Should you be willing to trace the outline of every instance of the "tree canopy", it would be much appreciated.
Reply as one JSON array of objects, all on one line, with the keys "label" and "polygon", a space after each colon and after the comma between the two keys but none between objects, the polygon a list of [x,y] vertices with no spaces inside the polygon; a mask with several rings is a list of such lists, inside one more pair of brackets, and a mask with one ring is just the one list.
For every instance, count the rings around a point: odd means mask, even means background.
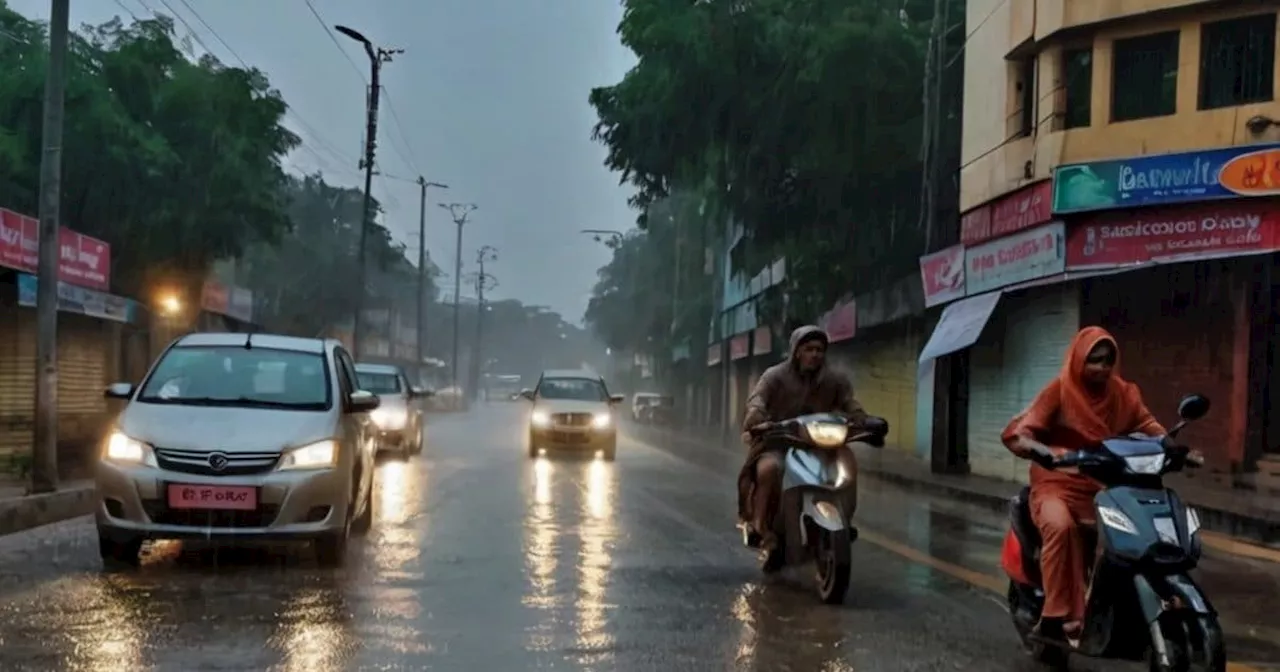
[{"label": "tree canopy", "polygon": [[739,256],[738,263],[749,276],[780,255],[788,257],[789,296],[799,311],[816,314],[845,292],[871,289],[911,271],[923,245],[919,222],[924,66],[934,3],[922,0],[627,0],[618,33],[639,60],[618,84],[592,90],[589,99],[600,117],[594,136],[608,148],[606,164],[637,190],[632,202],[641,228],[650,227],[650,206],[681,188],[697,190],[710,205],[707,216],[719,219],[690,224],[722,232],[728,219],[743,225],[752,254]]}]

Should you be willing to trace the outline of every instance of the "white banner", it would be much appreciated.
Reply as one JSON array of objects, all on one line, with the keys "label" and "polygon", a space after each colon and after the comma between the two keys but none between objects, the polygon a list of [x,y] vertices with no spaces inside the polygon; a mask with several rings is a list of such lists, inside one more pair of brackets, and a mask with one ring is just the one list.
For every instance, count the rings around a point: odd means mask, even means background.
[{"label": "white banner", "polygon": [[965,250],[965,272],[966,294],[973,296],[1011,285],[1065,272],[1065,226],[1059,221],[991,241]]}]

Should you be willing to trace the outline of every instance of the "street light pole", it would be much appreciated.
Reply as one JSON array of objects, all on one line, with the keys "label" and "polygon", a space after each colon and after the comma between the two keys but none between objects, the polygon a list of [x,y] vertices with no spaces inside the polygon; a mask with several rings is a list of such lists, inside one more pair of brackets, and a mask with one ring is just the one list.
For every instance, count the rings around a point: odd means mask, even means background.
[{"label": "street light pole", "polygon": [[457,227],[455,258],[453,318],[453,334],[451,372],[451,385],[456,388],[458,380],[458,367],[460,336],[460,318],[459,307],[460,303],[462,242],[463,228],[467,221],[470,214],[478,208],[475,204],[467,203],[442,203],[438,206],[447,210]]},{"label": "street light pole", "polygon": [[52,0],[50,23],[50,42],[43,109],[42,154],[39,190],[39,209],[37,287],[37,361],[34,424],[30,489],[33,494],[57,491],[58,485],[57,446],[58,369],[57,352],[57,332],[59,243],[62,155],[66,67],[69,33],[69,0]]},{"label": "street light pole", "polygon": [[359,32],[349,27],[338,25],[335,30],[362,44],[371,64],[371,79],[366,106],[367,116],[364,158],[359,162],[365,173],[362,218],[359,241],[358,290],[356,307],[353,321],[352,344],[353,354],[357,359],[361,357],[359,346],[362,333],[362,319],[367,290],[367,237],[373,221],[371,188],[375,165],[378,114],[380,95],[380,72],[382,64],[391,61],[394,55],[405,53],[403,49],[390,49],[374,46],[369,39]]},{"label": "street light pole", "polygon": [[432,187],[443,189],[448,189],[448,185],[435,182],[427,182],[424,176],[419,176],[417,182],[420,187],[420,215],[418,269],[417,315],[416,368],[421,369],[425,352],[426,328],[426,308],[427,262],[425,234],[426,229],[425,210],[427,199],[427,188]]},{"label": "street light pole", "polygon": [[497,260],[497,249],[488,245],[483,245],[477,252],[478,273],[475,280],[476,286],[477,300],[476,337],[473,350],[471,383],[473,395],[478,395],[480,386],[482,353],[483,323],[485,308],[485,290],[497,287],[496,279],[486,273],[485,268],[486,262]]}]

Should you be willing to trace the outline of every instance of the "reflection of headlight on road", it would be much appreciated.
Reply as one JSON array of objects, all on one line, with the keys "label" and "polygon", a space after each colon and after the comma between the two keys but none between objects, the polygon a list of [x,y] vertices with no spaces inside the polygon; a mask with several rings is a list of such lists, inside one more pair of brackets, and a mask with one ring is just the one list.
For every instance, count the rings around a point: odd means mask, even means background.
[{"label": "reflection of headlight on road", "polygon": [[550,425],[550,415],[541,411],[536,411],[531,414],[530,422],[535,427],[546,427]]},{"label": "reflection of headlight on road", "polygon": [[104,453],[106,459],[117,462],[124,463],[144,464],[148,466],[156,466],[154,455],[150,447],[146,444],[136,440],[120,432],[116,431],[109,436]]},{"label": "reflection of headlight on road", "polygon": [[372,420],[380,429],[387,430],[396,430],[403,429],[407,423],[407,412],[405,409],[389,408],[380,408],[374,410],[371,415]]},{"label": "reflection of headlight on road", "polygon": [[610,415],[606,413],[598,413],[593,416],[591,424],[593,428],[602,429],[609,427],[612,421]]},{"label": "reflection of headlight on road", "polygon": [[337,444],[331,440],[325,440],[302,447],[286,453],[280,463],[279,469],[317,469],[330,467],[334,465],[337,455]]}]

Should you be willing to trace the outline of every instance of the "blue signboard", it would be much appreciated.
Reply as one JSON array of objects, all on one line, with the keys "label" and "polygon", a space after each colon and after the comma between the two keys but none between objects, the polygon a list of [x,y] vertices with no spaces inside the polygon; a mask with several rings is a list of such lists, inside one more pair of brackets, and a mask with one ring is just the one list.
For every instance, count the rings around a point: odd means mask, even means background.
[{"label": "blue signboard", "polygon": [[[112,321],[129,323],[137,320],[135,302],[125,298],[60,282],[58,282],[58,310]],[[17,276],[18,304],[27,307],[35,307],[37,302],[38,279],[33,275],[21,273]]]},{"label": "blue signboard", "polygon": [[1280,157],[1280,142],[1199,151],[1137,157],[1060,166],[1055,170],[1053,185],[1053,213],[1058,214],[1141,206],[1280,194],[1280,169],[1276,162]]}]

